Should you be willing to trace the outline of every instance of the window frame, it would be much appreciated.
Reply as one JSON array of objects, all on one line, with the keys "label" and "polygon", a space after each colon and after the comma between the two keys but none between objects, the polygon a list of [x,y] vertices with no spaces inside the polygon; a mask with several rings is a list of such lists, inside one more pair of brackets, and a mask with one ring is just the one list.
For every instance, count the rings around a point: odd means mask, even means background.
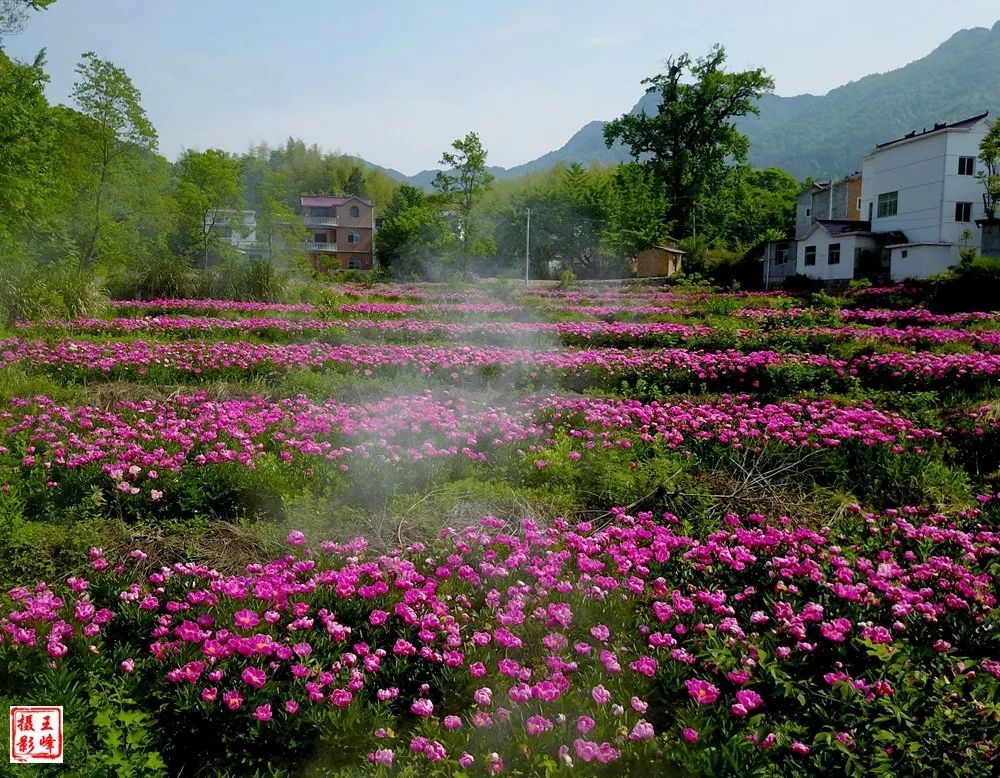
[{"label": "window frame", "polygon": [[[830,265],[839,265],[841,256],[841,245],[838,241],[837,243],[832,243],[828,245],[827,264]],[[833,259],[835,255],[836,259]]]},{"label": "window frame", "polygon": [[955,204],[955,219],[956,223],[970,223],[972,220],[972,202],[964,201],[957,201]]},{"label": "window frame", "polygon": [[958,161],[958,175],[963,176],[971,176],[975,175],[975,166],[976,156],[959,156]]},{"label": "window frame", "polygon": [[360,218],[360,209],[357,205],[352,205],[349,210],[349,214],[350,218]]},{"label": "window frame", "polygon": [[876,218],[888,218],[898,215],[898,190],[889,192],[877,194],[877,199]]},{"label": "window frame", "polygon": [[354,230],[348,231],[348,244],[354,245],[361,243],[361,238],[360,233]]},{"label": "window frame", "polygon": [[817,247],[814,245],[810,246],[806,246],[804,250],[804,266],[808,266],[811,267],[816,265]]}]

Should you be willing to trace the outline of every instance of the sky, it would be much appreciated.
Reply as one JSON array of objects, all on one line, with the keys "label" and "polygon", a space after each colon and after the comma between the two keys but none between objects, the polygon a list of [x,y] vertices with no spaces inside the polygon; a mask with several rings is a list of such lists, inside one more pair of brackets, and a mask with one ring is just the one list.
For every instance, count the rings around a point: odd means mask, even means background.
[{"label": "sky", "polygon": [[998,0],[881,0],[842,0],[830,9],[800,0],[373,0],[351,3],[329,0],[59,0],[47,10],[34,15],[25,31],[4,41],[7,54],[28,61],[43,47],[47,48],[50,102],[69,103],[79,55],[88,50],[124,68],[142,93],[143,105],[159,134],[161,153],[173,160],[187,147],[241,152],[260,141],[280,145],[289,135],[411,174],[434,166],[453,140],[476,130],[489,153],[488,163],[509,168],[562,146],[587,121],[613,118],[630,109],[642,94],[641,79],[661,71],[664,58],[677,53],[705,54],[715,42],[726,46],[728,69],[765,68],[775,81],[778,95],[820,94],[868,74],[894,69],[925,55],[961,28],[992,26],[1000,17]]}]

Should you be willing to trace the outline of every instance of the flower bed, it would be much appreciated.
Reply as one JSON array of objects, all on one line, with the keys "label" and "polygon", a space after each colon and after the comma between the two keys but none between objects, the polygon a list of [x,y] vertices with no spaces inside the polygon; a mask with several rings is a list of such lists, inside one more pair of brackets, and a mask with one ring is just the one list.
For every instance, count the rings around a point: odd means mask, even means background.
[{"label": "flower bed", "polygon": [[[121,564],[92,549],[92,577],[12,590],[0,609],[0,669],[20,687],[54,676],[111,680],[128,695],[133,714],[149,717],[147,749],[159,749],[172,773],[289,764],[325,749],[329,766],[361,773],[390,767],[428,774],[451,774],[459,768],[494,773],[607,765],[614,774],[668,770],[684,774],[913,774],[986,775],[1000,750],[1000,671],[995,582],[1000,538],[987,518],[974,509],[950,516],[910,508],[863,515],[817,532],[758,515],[728,516],[724,525],[699,536],[680,532],[676,517],[615,511],[609,527],[559,522],[547,529],[527,520],[518,529],[495,519],[389,555],[368,555],[364,541],[308,547],[301,532],[288,534],[289,553],[228,576],[192,563],[140,572],[147,564],[142,550]],[[67,756],[70,761],[88,723],[70,718]]]}]

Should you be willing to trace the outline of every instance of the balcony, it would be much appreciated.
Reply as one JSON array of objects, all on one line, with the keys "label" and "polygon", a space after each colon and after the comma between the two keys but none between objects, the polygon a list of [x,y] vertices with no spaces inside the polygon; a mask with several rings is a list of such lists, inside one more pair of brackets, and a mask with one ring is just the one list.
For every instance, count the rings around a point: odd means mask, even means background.
[{"label": "balcony", "polygon": [[337,247],[335,243],[319,242],[307,242],[305,244],[306,251],[314,253],[331,252],[337,252]]},{"label": "balcony", "polygon": [[335,217],[328,217],[304,215],[302,218],[303,222],[306,226],[321,226],[334,227],[338,226],[338,219]]}]

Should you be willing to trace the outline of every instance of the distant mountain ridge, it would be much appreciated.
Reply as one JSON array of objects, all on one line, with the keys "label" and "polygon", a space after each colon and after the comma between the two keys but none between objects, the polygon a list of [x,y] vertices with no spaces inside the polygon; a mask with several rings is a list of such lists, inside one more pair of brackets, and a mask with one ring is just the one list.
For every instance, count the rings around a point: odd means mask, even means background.
[{"label": "distant mountain ridge", "polygon": [[[759,100],[760,115],[742,118],[737,125],[751,140],[750,163],[758,167],[780,166],[798,178],[840,176],[861,168],[861,159],[879,143],[940,122],[956,121],[988,110],[992,118],[1000,114],[1000,20],[992,27],[960,30],[924,57],[891,71],[869,75],[819,96],[808,94],[786,97],[770,94]],[[510,168],[489,168],[499,178],[509,178],[533,171],[547,170],[558,163],[614,164],[629,160],[628,150],[619,143],[607,149],[603,137],[604,121],[591,121],[571,136],[563,146],[526,163]],[[390,169],[380,168],[395,179],[428,189],[437,171],[428,169],[410,177]],[[644,94],[631,111],[656,113],[660,95]]]}]

